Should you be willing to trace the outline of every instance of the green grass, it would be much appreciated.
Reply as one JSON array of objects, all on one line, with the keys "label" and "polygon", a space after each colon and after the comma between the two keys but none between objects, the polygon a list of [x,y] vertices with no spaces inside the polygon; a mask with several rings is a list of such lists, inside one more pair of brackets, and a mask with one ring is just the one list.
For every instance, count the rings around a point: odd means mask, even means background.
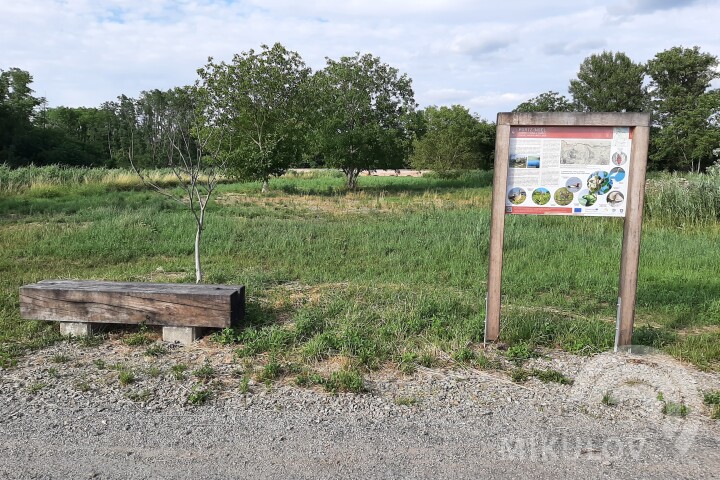
[{"label": "green grass", "polygon": [[207,381],[213,378],[216,374],[215,369],[207,359],[203,364],[203,365],[192,372],[195,377],[203,381]]},{"label": "green grass", "polygon": [[144,354],[147,356],[158,357],[169,353],[168,348],[163,345],[158,343],[150,346],[145,350]]},{"label": "green grass", "polygon": [[704,404],[710,406],[710,417],[715,420],[720,420],[720,390],[712,390],[704,393]]},{"label": "green grass", "polygon": [[173,365],[171,368],[171,372],[173,376],[176,380],[181,381],[185,379],[185,372],[187,371],[188,367],[187,365],[181,363],[179,364]]},{"label": "green grass", "polygon": [[720,405],[720,390],[713,390],[715,391],[711,391],[705,392],[704,397],[704,403],[707,405]]},{"label": "green grass", "polygon": [[[418,366],[437,366],[449,358],[474,365],[485,362],[468,356],[482,343],[489,234],[490,172],[474,172],[453,178],[360,177],[358,192],[345,192],[342,177],[330,171],[312,175],[290,175],[271,181],[271,193],[260,195],[260,183],[224,183],[209,208],[202,249],[207,282],[247,285],[247,320],[242,329],[222,331],[213,337],[218,343],[235,345],[236,356],[262,367],[272,355],[313,368],[316,362],[348,359],[360,371],[394,366],[409,374]],[[132,281],[193,282],[194,219],[181,207],[145,188],[122,173],[80,169],[73,172],[55,168],[0,170],[0,366],[12,366],[24,352],[52,344],[60,338],[56,324],[20,320],[18,287],[47,278],[75,278]],[[612,349],[623,223],[621,219],[520,216],[506,216],[501,340],[509,345],[509,357],[521,364],[536,347],[557,348],[584,355]],[[720,370],[720,257],[719,180],[708,176],[689,176],[686,183],[675,176],[657,175],[650,178],[640,260],[635,343],[651,345],[705,369]],[[149,345],[153,340],[143,331],[125,336],[128,345]],[[148,346],[147,355],[162,353]]]},{"label": "green grass", "polygon": [[190,392],[187,397],[187,403],[194,406],[199,406],[205,404],[212,396],[213,392],[209,387],[205,387],[200,385],[195,385]]},{"label": "green grass", "polygon": [[134,373],[130,370],[125,369],[121,369],[118,373],[118,378],[119,382],[122,386],[126,386],[135,382],[136,378]]},{"label": "green grass", "polygon": [[141,346],[148,345],[153,343],[153,339],[148,336],[144,331],[140,331],[126,336],[123,340],[124,343],[129,346]]},{"label": "green grass", "polygon": [[601,403],[607,406],[614,407],[612,406],[617,406],[619,402],[613,397],[611,392],[609,391],[602,396]]},{"label": "green grass", "polygon": [[562,373],[558,371],[551,369],[546,370],[532,369],[531,371],[531,375],[545,383],[558,383],[564,385],[571,385],[575,382],[566,376]]}]

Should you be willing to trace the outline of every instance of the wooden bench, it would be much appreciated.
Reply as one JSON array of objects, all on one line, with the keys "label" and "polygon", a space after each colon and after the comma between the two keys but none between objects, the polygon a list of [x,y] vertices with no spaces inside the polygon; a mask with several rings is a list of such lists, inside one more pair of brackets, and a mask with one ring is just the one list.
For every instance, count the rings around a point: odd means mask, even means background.
[{"label": "wooden bench", "polygon": [[121,282],[62,280],[45,280],[34,284],[22,286],[20,290],[20,311],[23,319],[59,321],[62,335],[82,336],[92,334],[92,324],[142,324],[163,326],[163,340],[188,344],[196,339],[200,328],[222,328],[238,326],[244,316],[245,298],[245,286]]}]

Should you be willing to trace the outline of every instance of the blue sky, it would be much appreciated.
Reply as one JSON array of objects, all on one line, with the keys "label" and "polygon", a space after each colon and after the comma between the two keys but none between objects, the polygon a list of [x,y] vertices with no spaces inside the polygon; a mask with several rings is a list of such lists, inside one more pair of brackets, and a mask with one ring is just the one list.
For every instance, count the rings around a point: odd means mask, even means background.
[{"label": "blue sky", "polygon": [[20,67],[33,74],[35,93],[48,99],[50,106],[97,106],[122,94],[137,96],[141,90],[164,89],[192,83],[210,55],[217,60],[230,60],[233,54],[277,42],[299,53],[313,70],[324,68],[326,58],[370,52],[412,78],[415,97],[420,106],[462,104],[482,117],[494,121],[498,112],[507,111],[539,93],[554,90],[564,94],[584,57],[607,50],[622,51],[639,63],[672,46],[699,47],[703,51],[720,57],[720,35],[716,32],[720,11],[719,0],[631,0],[609,1],[512,0],[488,3],[475,0],[237,0],[8,0],[0,3],[0,68]]}]

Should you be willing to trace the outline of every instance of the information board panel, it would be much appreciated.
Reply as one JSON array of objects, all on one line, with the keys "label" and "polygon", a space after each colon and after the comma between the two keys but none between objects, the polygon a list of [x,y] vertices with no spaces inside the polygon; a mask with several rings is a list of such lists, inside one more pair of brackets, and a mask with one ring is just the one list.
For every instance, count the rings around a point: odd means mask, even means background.
[{"label": "information board panel", "polygon": [[624,217],[627,210],[628,174],[631,161],[633,127],[587,126],[511,126],[510,131],[509,154],[509,167],[505,201],[507,213]]}]

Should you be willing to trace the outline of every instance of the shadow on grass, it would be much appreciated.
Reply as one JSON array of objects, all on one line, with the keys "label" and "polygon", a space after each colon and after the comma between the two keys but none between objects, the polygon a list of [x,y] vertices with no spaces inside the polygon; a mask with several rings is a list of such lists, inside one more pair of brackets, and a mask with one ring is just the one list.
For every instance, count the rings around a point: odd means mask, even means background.
[{"label": "shadow on grass", "polygon": [[717,314],[718,307],[716,299],[720,298],[720,280],[714,277],[701,281],[694,280],[686,281],[655,281],[638,283],[637,303],[649,306],[653,309],[661,309],[669,312],[672,320],[664,323],[666,327],[672,329],[682,329],[690,327],[708,325],[720,325],[720,318]]}]

